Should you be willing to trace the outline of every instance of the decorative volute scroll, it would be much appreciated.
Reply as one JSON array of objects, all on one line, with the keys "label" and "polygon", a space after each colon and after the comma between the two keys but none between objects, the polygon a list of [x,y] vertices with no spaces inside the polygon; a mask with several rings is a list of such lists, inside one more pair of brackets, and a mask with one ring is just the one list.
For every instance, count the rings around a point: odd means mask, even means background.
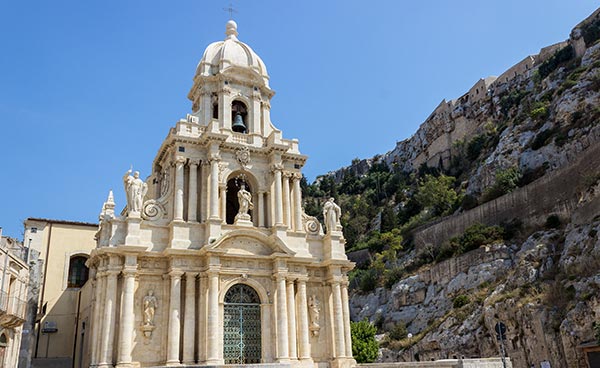
[{"label": "decorative volute scroll", "polygon": [[141,215],[144,220],[155,221],[163,219],[167,214],[166,208],[165,206],[171,193],[173,186],[170,171],[170,167],[166,167],[159,175],[160,191],[160,197],[157,199],[150,199],[144,202]]},{"label": "decorative volute scroll", "polygon": [[307,233],[313,235],[318,235],[322,234],[322,230],[321,225],[319,221],[316,217],[307,215],[307,214],[303,212],[302,217],[303,227],[306,232]]}]

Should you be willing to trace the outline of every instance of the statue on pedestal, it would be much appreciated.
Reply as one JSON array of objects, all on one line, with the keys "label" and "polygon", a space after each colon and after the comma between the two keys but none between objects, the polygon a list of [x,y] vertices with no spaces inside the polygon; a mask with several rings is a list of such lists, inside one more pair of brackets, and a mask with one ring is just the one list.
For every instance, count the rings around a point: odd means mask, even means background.
[{"label": "statue on pedestal", "polygon": [[157,306],[157,298],[153,294],[153,290],[149,290],[147,295],[143,299],[143,310],[144,320],[143,324],[147,326],[153,326],[154,322],[155,310]]},{"label": "statue on pedestal", "polygon": [[253,210],[252,195],[249,191],[246,190],[245,183],[242,182],[240,185],[240,188],[237,194],[238,199],[239,207],[238,213],[235,218],[236,224],[239,221],[247,222],[250,221],[250,215],[247,213],[251,210]]},{"label": "statue on pedestal", "polygon": [[145,339],[145,345],[149,342],[148,340],[152,335],[152,333],[155,328],[154,321],[155,313],[158,303],[156,296],[154,296],[153,290],[149,290],[147,295],[143,297],[142,304],[143,319],[141,329],[144,335],[147,339]]},{"label": "statue on pedestal", "polygon": [[341,215],[341,210],[339,206],[334,202],[334,198],[332,197],[327,200],[323,207],[323,216],[325,223],[325,227],[328,234],[334,231],[341,231],[341,225],[340,221]]},{"label": "statue on pedestal", "polygon": [[144,181],[139,178],[139,171],[135,171],[131,176],[132,170],[131,168],[124,174],[123,180],[127,198],[127,209],[128,214],[133,213],[131,212],[140,213],[141,211],[143,202],[143,198],[147,191],[147,185]]}]

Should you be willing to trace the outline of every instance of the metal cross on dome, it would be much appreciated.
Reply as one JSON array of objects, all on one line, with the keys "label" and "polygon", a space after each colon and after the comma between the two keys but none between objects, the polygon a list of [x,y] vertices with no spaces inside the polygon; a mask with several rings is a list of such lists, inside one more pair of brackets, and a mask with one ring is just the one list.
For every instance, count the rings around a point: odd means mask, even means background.
[{"label": "metal cross on dome", "polygon": [[231,4],[230,2],[229,7],[223,8],[223,10],[229,12],[230,18],[231,19],[233,19],[233,14],[238,12],[233,8],[232,2]]}]

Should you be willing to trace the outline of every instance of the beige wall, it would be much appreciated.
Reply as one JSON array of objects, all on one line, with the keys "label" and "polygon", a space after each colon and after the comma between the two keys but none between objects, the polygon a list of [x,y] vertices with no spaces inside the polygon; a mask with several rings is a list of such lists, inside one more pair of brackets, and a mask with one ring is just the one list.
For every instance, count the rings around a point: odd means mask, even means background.
[{"label": "beige wall", "polygon": [[[31,248],[40,251],[40,257],[44,262],[42,278],[40,284],[39,312],[42,313],[42,307],[47,303],[46,312],[36,330],[37,336],[34,344],[33,358],[42,358],[73,357],[73,351],[77,313],[79,288],[67,288],[67,282],[69,263],[71,256],[82,254],[87,256],[96,246],[94,238],[97,228],[95,224],[73,223],[62,221],[28,219],[25,223],[25,242],[30,242]],[[45,322],[54,322],[59,330],[54,333],[40,333],[43,328]],[[33,233],[30,228],[37,227],[37,232]]]}]

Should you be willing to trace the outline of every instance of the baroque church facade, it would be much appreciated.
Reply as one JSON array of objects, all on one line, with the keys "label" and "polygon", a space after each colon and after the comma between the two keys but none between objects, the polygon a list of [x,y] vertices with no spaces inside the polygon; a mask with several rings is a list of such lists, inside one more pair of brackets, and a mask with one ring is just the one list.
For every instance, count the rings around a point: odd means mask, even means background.
[{"label": "baroque church facade", "polygon": [[88,260],[93,288],[90,358],[93,367],[132,367],[276,363],[292,366],[353,367],[348,300],[348,272],[354,265],[346,258],[338,205],[331,199],[324,205],[325,227],[302,211],[301,170],[308,158],[300,153],[297,140],[284,139],[270,119],[270,101],[273,96],[265,64],[251,48],[237,39],[237,24],[230,20],[226,26],[226,39],[208,46],[198,66],[188,98],[192,101],[192,114],[178,121],[160,147],[152,166],[152,172],[145,181],[129,170],[123,178],[128,201],[126,210],[116,215],[112,192],[102,209],[96,247]]}]

